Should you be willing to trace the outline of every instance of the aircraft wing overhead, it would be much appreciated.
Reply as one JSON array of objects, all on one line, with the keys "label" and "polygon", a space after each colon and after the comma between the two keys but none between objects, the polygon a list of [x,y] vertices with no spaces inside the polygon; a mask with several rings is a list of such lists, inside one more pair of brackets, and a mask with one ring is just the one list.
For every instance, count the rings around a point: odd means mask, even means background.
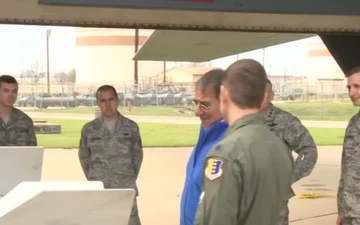
[{"label": "aircraft wing overhead", "polygon": [[281,33],[242,32],[203,31],[192,31],[170,30],[155,30],[142,46],[135,56],[134,60],[170,61],[181,61],[198,62],[207,61],[227,56],[245,52],[297,40],[314,36],[315,34]]}]

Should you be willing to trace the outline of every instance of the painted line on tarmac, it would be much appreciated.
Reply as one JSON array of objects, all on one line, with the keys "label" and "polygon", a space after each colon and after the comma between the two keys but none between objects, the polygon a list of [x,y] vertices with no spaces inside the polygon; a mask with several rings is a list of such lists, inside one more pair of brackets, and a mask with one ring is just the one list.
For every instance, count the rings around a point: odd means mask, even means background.
[{"label": "painted line on tarmac", "polygon": [[289,221],[289,222],[294,223],[294,222],[298,222],[302,221],[307,220],[318,218],[329,216],[333,215],[337,215],[338,213],[336,212],[331,213],[323,214],[319,215],[310,217],[297,219]]}]

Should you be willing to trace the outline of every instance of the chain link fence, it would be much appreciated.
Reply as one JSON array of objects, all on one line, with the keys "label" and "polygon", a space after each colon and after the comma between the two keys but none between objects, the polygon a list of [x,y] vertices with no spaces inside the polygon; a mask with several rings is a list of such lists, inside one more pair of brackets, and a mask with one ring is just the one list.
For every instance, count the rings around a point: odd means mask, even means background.
[{"label": "chain link fence", "polygon": [[[121,83],[115,83],[111,84],[117,89],[120,100],[120,111],[123,113],[137,114],[142,115],[177,116],[181,115],[194,116],[192,101],[194,99],[195,91],[194,83],[165,83],[141,84],[137,85]],[[291,105],[290,111],[296,115],[302,113],[306,116],[317,115],[319,119],[325,119],[332,116],[337,113],[331,111],[339,108],[337,104],[342,104],[341,107],[351,107],[345,85],[342,81],[319,81],[315,82],[293,81],[282,81],[272,80],[275,96],[274,103],[287,110]],[[87,84],[58,84],[54,83],[50,84],[50,95],[48,92],[48,85],[44,83],[36,84],[20,84],[17,106],[26,107],[34,107],[38,109],[44,109],[53,107],[70,108],[85,108],[96,107],[96,98],[95,93],[98,87],[103,85],[99,83]],[[350,108],[349,115],[353,112]]]},{"label": "chain link fence", "polygon": [[273,82],[273,88],[275,95],[275,100],[280,101],[287,101],[308,102],[335,101],[339,101],[348,100],[348,95],[346,87],[343,81],[319,81],[310,83],[296,82]]},{"label": "chain link fence", "polygon": [[[50,94],[48,91],[48,85],[43,83],[37,84],[20,84],[17,105],[23,107],[29,107],[46,108],[54,106],[61,107],[96,106],[96,90],[103,84],[50,84]],[[143,85],[127,85],[123,83],[112,84],[117,90],[120,100],[120,104],[124,106],[130,104],[134,106],[187,106],[191,104],[191,101],[194,97],[194,83],[188,83],[165,84]]]}]

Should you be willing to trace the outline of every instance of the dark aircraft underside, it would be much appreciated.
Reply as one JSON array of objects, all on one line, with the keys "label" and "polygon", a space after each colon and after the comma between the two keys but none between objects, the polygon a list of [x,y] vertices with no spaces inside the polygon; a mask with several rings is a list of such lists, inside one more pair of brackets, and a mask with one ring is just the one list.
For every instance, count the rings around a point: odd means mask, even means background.
[{"label": "dark aircraft underside", "polygon": [[[266,0],[224,0],[220,1],[214,0],[117,0],[1,0],[0,5],[0,23],[7,24],[28,24],[88,27],[136,28],[149,29],[190,30],[215,31],[228,31],[286,33],[319,35],[343,71],[345,73],[354,67],[360,65],[359,54],[360,48],[360,7],[358,7],[358,0],[349,0],[345,2],[334,0],[304,0],[300,1],[278,0],[273,2]],[[254,49],[268,46],[261,46],[253,45]],[[197,49],[193,49],[192,54],[196,54]],[[253,49],[244,49],[248,51]]]}]

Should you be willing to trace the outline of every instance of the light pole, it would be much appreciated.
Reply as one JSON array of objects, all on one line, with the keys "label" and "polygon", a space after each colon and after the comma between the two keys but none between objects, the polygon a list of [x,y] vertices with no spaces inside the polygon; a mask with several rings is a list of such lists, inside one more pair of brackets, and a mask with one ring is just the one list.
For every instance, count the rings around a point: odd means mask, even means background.
[{"label": "light pole", "polygon": [[22,64],[21,79],[21,83],[24,84],[24,76],[26,75],[25,72],[25,64],[24,55],[25,41],[22,41]]},{"label": "light pole", "polygon": [[46,40],[47,45],[46,49],[47,53],[47,89],[49,95],[50,93],[50,73],[49,52],[49,38],[51,34],[51,29],[48,29],[46,32]]},{"label": "light pole", "polygon": [[164,61],[163,64],[163,84],[167,83],[166,82],[166,61]]},{"label": "light pole", "polygon": [[[134,81],[137,86],[138,84],[138,60],[134,60]],[[139,30],[137,27],[135,30],[135,55],[138,51],[139,45]]]}]

